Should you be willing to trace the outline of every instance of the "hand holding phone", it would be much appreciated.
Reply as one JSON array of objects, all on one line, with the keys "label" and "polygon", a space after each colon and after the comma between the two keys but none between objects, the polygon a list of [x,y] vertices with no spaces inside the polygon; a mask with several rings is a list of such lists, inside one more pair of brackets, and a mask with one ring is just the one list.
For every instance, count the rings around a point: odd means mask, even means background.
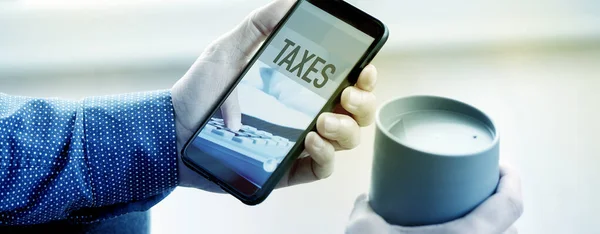
[{"label": "hand holding phone", "polygon": [[[331,30],[326,13],[314,5],[307,5],[307,9],[301,8],[306,1],[299,2],[280,0],[252,13],[243,23],[211,45],[199,58],[188,72],[173,88],[173,103],[175,108],[178,149],[183,153],[179,163],[180,184],[215,191],[221,187],[247,204],[256,204],[263,200],[276,185],[282,186],[320,179],[331,175],[334,150],[352,148],[359,142],[358,133],[359,126],[370,124],[374,103],[374,97],[371,91],[374,86],[376,74],[374,67],[366,66],[386,37],[382,34],[373,39],[365,38],[371,42],[364,44],[364,51],[353,52],[356,56],[346,56],[354,61],[345,61],[337,56],[328,55],[336,50],[329,51],[312,42],[318,41],[322,34],[314,34],[312,38],[294,36],[283,39],[279,47],[268,47],[275,39],[282,39],[273,35],[287,35],[276,33],[286,30],[286,22],[291,21],[294,12],[317,14],[318,22],[324,23],[325,29]],[[271,95],[276,93],[266,82],[251,78],[275,78],[258,75],[262,67],[272,69],[274,74],[294,77],[298,88],[315,92],[315,96],[322,99],[320,103],[308,103],[322,108],[283,108],[294,105],[283,105],[285,98],[281,96],[270,98],[266,94]],[[232,128],[226,119],[232,108],[226,108],[232,100],[237,102],[242,120],[239,130]],[[252,149],[257,142],[265,147],[259,149],[277,156],[270,158],[255,154],[232,154],[231,149],[238,150]],[[339,102],[341,95],[341,102],[335,112],[344,114],[323,113]],[[263,53],[271,53],[271,64],[260,58]],[[253,53],[268,35],[271,35],[253,58]],[[289,30],[302,31],[297,24]],[[321,38],[325,45],[333,41]],[[182,163],[185,159],[191,170]],[[359,80],[355,80],[364,67]],[[318,133],[309,131],[316,127]],[[219,158],[225,154],[229,159]],[[289,118],[280,117],[288,113]],[[299,118],[303,114],[309,118]]]}]

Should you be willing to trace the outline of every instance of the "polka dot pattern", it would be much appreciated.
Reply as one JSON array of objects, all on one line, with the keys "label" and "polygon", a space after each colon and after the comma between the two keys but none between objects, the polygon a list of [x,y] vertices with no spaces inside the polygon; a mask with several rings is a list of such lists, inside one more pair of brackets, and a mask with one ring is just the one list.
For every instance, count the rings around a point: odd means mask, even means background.
[{"label": "polka dot pattern", "polygon": [[177,186],[177,169],[174,117],[169,90],[88,98],[81,101],[73,101],[58,99],[40,99],[0,94],[0,225],[13,225],[36,224],[65,219],[77,222],[87,222],[108,218],[132,211],[146,210],[163,198]]}]

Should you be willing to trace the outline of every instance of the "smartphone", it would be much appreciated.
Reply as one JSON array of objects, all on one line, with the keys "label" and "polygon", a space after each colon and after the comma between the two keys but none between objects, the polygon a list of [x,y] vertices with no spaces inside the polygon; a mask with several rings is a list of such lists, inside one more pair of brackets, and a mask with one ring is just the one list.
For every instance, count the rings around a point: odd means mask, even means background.
[{"label": "smartphone", "polygon": [[[185,165],[218,185],[223,189],[247,205],[255,205],[264,201],[304,149],[304,139],[309,132],[315,129],[316,119],[321,112],[329,111],[338,103],[343,89],[355,83],[361,71],[373,58],[387,40],[388,30],[384,24],[370,15],[341,0],[299,0],[282,19],[243,70],[237,79],[214,107],[210,115],[201,125],[182,150],[182,160]],[[225,100],[237,97],[241,111],[242,127],[234,131],[226,127],[220,109]],[[234,90],[237,95],[232,95]]]}]

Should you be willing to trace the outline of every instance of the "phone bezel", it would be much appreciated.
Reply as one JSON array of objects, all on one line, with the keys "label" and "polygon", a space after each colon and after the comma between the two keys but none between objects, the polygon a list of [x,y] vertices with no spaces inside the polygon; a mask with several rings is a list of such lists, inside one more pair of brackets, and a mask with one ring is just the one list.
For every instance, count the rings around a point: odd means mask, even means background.
[{"label": "phone bezel", "polygon": [[375,39],[355,65],[349,74],[339,86],[321,110],[320,113],[332,110],[335,104],[339,103],[341,92],[347,87],[354,84],[363,68],[370,63],[373,58],[385,43],[388,37],[388,29],[382,22],[353,6],[341,0],[330,0],[326,1],[318,0],[298,0],[275,27],[273,31],[254,55],[237,78],[235,82],[228,87],[226,92],[219,97],[219,102],[212,106],[212,111],[199,127],[194,134],[186,143],[181,152],[182,162],[190,168],[221,187],[225,191],[229,193],[247,205],[255,205],[260,203],[265,200],[304,149],[304,139],[309,132],[316,130],[316,117],[299,138],[303,140],[297,142],[262,187],[256,191],[253,195],[247,195],[235,187],[221,180],[216,176],[195,163],[192,158],[188,156],[187,149],[203,128],[227,98],[270,43],[274,36],[296,10],[302,1],[308,2],[359,30],[371,36]]}]

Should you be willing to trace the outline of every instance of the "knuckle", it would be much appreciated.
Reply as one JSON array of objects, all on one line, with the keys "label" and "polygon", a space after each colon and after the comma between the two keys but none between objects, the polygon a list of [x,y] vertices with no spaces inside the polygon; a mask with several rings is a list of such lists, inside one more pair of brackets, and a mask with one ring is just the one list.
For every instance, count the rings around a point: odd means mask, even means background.
[{"label": "knuckle", "polygon": [[348,145],[348,147],[351,149],[358,147],[360,144],[360,134],[354,134],[354,138],[353,136]]},{"label": "knuckle", "polygon": [[376,101],[375,96],[371,93],[370,93],[362,95],[366,97],[364,97],[359,109],[360,111],[354,115],[356,119],[359,126],[361,127],[365,127],[370,125],[373,123],[376,106]]},{"label": "knuckle", "polygon": [[339,132],[341,139],[337,141],[345,148],[347,149],[351,149],[356,147],[359,145],[360,141],[359,127],[357,122],[352,118],[350,116],[344,115],[341,118],[342,123],[345,123],[342,125],[343,130]]},{"label": "knuckle", "polygon": [[326,151],[322,152],[321,151],[321,155],[312,155],[313,159],[311,162],[311,170],[316,178],[319,179],[323,179],[327,178],[331,176],[333,172],[333,166],[332,168],[333,162],[333,153]]},{"label": "knuckle", "polygon": [[519,217],[523,214],[524,210],[524,205],[522,199],[519,198],[514,196],[510,196],[509,195],[508,200],[511,205],[513,210],[513,215],[514,213],[515,217]]},{"label": "knuckle", "polygon": [[370,126],[373,122],[373,117],[370,115],[364,115],[366,116],[357,117],[357,122],[360,127],[366,127]]}]

